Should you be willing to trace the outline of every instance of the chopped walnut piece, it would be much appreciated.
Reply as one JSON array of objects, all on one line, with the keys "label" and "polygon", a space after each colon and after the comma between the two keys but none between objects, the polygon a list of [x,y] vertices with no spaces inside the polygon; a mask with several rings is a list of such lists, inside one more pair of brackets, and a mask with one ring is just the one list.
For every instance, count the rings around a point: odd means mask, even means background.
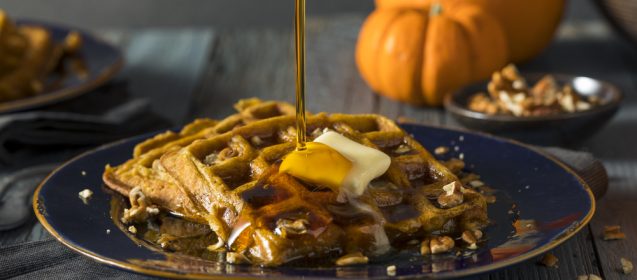
[{"label": "chopped walnut piece", "polygon": [[161,236],[157,239],[157,243],[160,244],[161,247],[165,249],[169,248],[172,242],[178,239],[176,236],[170,234],[164,233],[160,235]]},{"label": "chopped walnut piece", "polygon": [[629,260],[625,258],[621,258],[620,260],[622,269],[622,272],[625,274],[631,274],[634,268],[633,263]]},{"label": "chopped walnut piece", "polygon": [[537,230],[537,225],[535,221],[536,220],[531,220],[519,219],[514,222],[513,225],[514,226],[516,235],[518,236],[530,233],[538,231]]},{"label": "chopped walnut piece", "polygon": [[559,260],[556,256],[551,253],[546,253],[542,258],[540,262],[543,265],[547,267],[556,268],[559,266],[557,265]]},{"label": "chopped walnut piece", "polygon": [[481,187],[485,185],[484,182],[483,182],[479,180],[474,180],[470,182],[469,181],[469,185],[472,187],[476,188]]},{"label": "chopped walnut piece", "polygon": [[231,264],[241,264],[250,263],[250,262],[243,254],[235,252],[227,252],[226,255],[226,261]]},{"label": "chopped walnut piece", "polygon": [[137,232],[137,228],[134,226],[132,225],[128,227],[128,231],[133,234],[136,234]]},{"label": "chopped walnut piece", "polygon": [[218,238],[216,243],[212,245],[207,246],[206,249],[210,251],[222,251],[225,249],[224,244],[225,246],[225,242],[220,238]]},{"label": "chopped walnut piece", "polygon": [[395,276],[396,274],[396,267],[395,265],[391,265],[386,268],[387,274],[389,276]]},{"label": "chopped walnut piece", "polygon": [[445,146],[440,146],[436,148],[435,147],[434,153],[437,155],[441,155],[446,154],[449,150],[449,148]]},{"label": "chopped walnut piece", "polygon": [[476,239],[480,240],[483,236],[483,232],[481,230],[475,229],[473,231],[472,229],[472,234],[474,235]]},{"label": "chopped walnut piece", "polygon": [[89,199],[92,197],[93,193],[90,189],[85,189],[78,193],[78,194],[80,198],[83,202],[84,204],[88,204]]},{"label": "chopped walnut piece", "polygon": [[485,113],[489,115],[493,115],[497,114],[499,110],[497,105],[491,101],[491,100],[486,94],[481,92],[471,97],[468,103],[469,110]]},{"label": "chopped walnut piece", "polygon": [[124,209],[124,213],[120,220],[125,224],[128,224],[132,222],[142,222],[147,220],[151,216],[159,214],[159,209],[155,206],[150,205],[150,203],[139,187],[136,187],[129,192],[129,199],[131,207],[127,209]]},{"label": "chopped walnut piece", "polygon": [[440,236],[438,237],[433,237],[430,241],[430,245],[431,253],[434,254],[445,253],[450,251],[454,248],[455,244],[454,240],[451,238],[447,236]]},{"label": "chopped walnut piece", "polygon": [[604,280],[601,277],[595,274],[590,274],[588,275],[582,275],[578,276],[577,280]]},{"label": "chopped walnut piece", "polygon": [[421,243],[420,251],[422,256],[430,255],[431,253],[430,243],[430,239],[429,238],[425,238]]},{"label": "chopped walnut piece", "polygon": [[455,181],[451,183],[443,186],[444,193],[440,194],[437,199],[438,204],[443,208],[451,208],[459,205],[463,203],[464,197],[462,190],[462,186],[460,182]]},{"label": "chopped walnut piece", "polygon": [[309,224],[308,220],[304,219],[298,219],[294,220],[290,219],[280,219],[276,222],[277,226],[274,232],[284,238],[285,238],[289,235],[301,235],[307,233],[307,227]]},{"label": "chopped walnut piece", "polygon": [[397,154],[403,154],[407,153],[412,150],[411,149],[410,147],[404,144],[401,144],[401,145],[393,151]]},{"label": "chopped walnut piece", "polygon": [[472,244],[476,244],[478,242],[478,238],[470,231],[467,230],[462,233],[461,238],[463,241],[470,245]]},{"label": "chopped walnut piece", "polygon": [[214,165],[216,163],[218,155],[213,153],[206,156],[203,161],[206,165]]},{"label": "chopped walnut piece", "polygon": [[614,225],[610,226],[605,226],[604,229],[603,239],[606,240],[617,240],[624,239],[626,238],[625,234],[621,231],[621,226],[617,225]]},{"label": "chopped walnut piece", "polygon": [[510,81],[522,80],[523,78],[521,77],[517,68],[514,64],[508,64],[508,65],[504,67],[501,71],[503,77]]},{"label": "chopped walnut piece", "polygon": [[336,265],[339,266],[344,266],[360,264],[365,264],[369,262],[368,257],[364,256],[362,253],[358,252],[354,253],[352,253],[345,255],[341,257],[336,260]]},{"label": "chopped walnut piece", "polygon": [[495,195],[485,195],[484,197],[486,202],[490,204],[491,204],[495,203],[497,199]]}]

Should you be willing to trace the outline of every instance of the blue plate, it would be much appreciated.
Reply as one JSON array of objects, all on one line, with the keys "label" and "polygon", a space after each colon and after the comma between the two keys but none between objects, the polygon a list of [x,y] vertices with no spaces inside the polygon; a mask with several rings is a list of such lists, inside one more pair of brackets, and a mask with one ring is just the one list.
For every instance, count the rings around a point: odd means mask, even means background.
[{"label": "blue plate", "polygon": [[[587,185],[572,171],[554,159],[520,143],[479,134],[419,125],[402,125],[405,129],[431,151],[439,146],[453,147],[447,157],[463,155],[468,170],[478,173],[487,184],[497,189],[497,202],[489,205],[489,215],[494,223],[486,229],[487,244],[474,253],[459,256],[445,255],[424,258],[415,251],[404,251],[384,261],[362,266],[309,268],[295,267],[264,268],[193,260],[190,265],[182,265],[179,269],[171,268],[169,259],[174,260],[180,256],[164,253],[145,246],[139,246],[114,224],[109,213],[112,195],[103,187],[101,177],[105,164],[118,165],[130,157],[134,146],[151,135],[144,135],[107,145],[73,159],[53,172],[36,190],[33,203],[37,217],[47,230],[61,242],[72,249],[99,262],[130,271],[159,276],[197,278],[243,277],[310,278],[387,278],[387,266],[396,265],[396,276],[419,278],[425,277],[444,278],[473,275],[509,266],[537,256],[564,242],[585,226],[592,217],[595,207],[593,196]],[[78,197],[78,193],[87,187],[95,193],[86,206]],[[517,235],[514,223],[518,226]]]},{"label": "blue plate", "polygon": [[83,45],[79,52],[87,69],[88,77],[80,78],[75,75],[71,75],[63,80],[61,84],[52,89],[45,89],[45,92],[30,97],[6,102],[0,102],[0,114],[26,110],[53,104],[75,97],[88,92],[109,81],[123,66],[123,57],[119,49],[104,41],[95,37],[88,33],[81,30],[37,21],[27,20],[18,20],[17,25],[27,25],[42,26],[51,32],[54,41],[59,43],[63,42],[67,34],[72,31],[79,32],[82,38]]}]

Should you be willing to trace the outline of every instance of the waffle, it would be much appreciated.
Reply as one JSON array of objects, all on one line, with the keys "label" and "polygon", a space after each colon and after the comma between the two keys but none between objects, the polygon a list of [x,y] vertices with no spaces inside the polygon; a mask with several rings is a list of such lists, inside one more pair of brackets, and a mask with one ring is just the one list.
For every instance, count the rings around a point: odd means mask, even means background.
[{"label": "waffle", "polygon": [[229,132],[234,128],[263,119],[285,115],[291,116],[295,114],[294,107],[286,103],[269,101],[263,102],[257,99],[247,99],[239,102],[234,106],[238,113],[230,116],[221,121],[206,119],[198,119],[187,125],[179,132],[166,131],[142,142],[134,147],[133,158],[114,168],[108,166],[103,176],[104,180],[109,187],[128,197],[133,188],[138,187],[156,204],[163,208],[182,215],[189,220],[202,223],[207,223],[193,202],[181,189],[179,185],[165,170],[159,163],[159,159],[168,152],[176,150],[189,145],[196,141]]},{"label": "waffle", "polygon": [[50,32],[44,28],[36,26],[18,26],[14,25],[4,12],[0,10],[0,102],[13,100],[37,94],[42,92],[46,76],[56,67],[60,60],[62,55],[62,47],[53,42]]},{"label": "waffle", "polygon": [[[486,202],[482,195],[469,189],[464,190],[463,203],[450,208],[444,208],[435,201],[443,192],[443,186],[459,181],[456,176],[392,121],[380,115],[315,114],[307,117],[308,139],[312,140],[327,130],[335,131],[361,144],[381,150],[391,157],[391,165],[385,174],[372,182],[365,193],[356,201],[342,203],[337,201],[337,194],[328,189],[306,183],[278,171],[281,159],[295,148],[295,119],[288,104],[252,100],[238,105],[239,113],[219,122],[208,120],[199,120],[187,126],[179,133],[165,132],[137,146],[132,159],[120,166],[107,168],[103,179],[109,187],[127,196],[134,189],[140,189],[153,204],[196,222],[208,224],[218,237],[214,243],[254,264],[277,265],[300,259],[359,253],[371,256],[387,253],[388,247],[436,233],[476,229],[486,225]],[[270,112],[255,118],[254,113],[264,106],[276,109],[277,114]]]}]

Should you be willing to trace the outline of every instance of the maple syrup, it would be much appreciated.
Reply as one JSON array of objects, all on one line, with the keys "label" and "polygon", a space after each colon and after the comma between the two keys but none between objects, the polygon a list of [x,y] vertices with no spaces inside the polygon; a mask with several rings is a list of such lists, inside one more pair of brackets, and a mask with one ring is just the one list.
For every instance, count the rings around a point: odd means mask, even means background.
[{"label": "maple syrup", "polygon": [[296,63],[296,116],[297,138],[297,150],[301,151],[306,149],[306,127],[305,104],[305,21],[305,8],[306,0],[296,0],[295,9],[295,41]]}]

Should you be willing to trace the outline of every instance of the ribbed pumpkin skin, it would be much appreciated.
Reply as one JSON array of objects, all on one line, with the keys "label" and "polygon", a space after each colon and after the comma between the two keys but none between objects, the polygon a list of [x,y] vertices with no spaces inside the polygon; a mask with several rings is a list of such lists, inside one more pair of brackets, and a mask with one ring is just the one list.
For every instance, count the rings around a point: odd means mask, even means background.
[{"label": "ribbed pumpkin skin", "polygon": [[392,99],[416,105],[440,106],[445,95],[465,84],[485,78],[508,62],[508,49],[504,32],[497,21],[478,6],[459,2],[435,5],[433,13],[426,0],[392,0],[398,2],[422,2],[423,7],[385,7],[376,9],[367,19],[360,32],[356,53],[356,59],[360,74],[373,90]]},{"label": "ribbed pumpkin skin", "polygon": [[468,3],[477,5],[495,17],[500,23],[506,34],[510,55],[510,60],[515,63],[519,63],[527,61],[535,57],[550,43],[562,17],[565,8],[566,0],[376,0],[376,5],[378,9],[390,8],[428,8],[431,4],[439,2],[445,4],[451,2]]},{"label": "ribbed pumpkin skin", "polygon": [[471,0],[483,7],[499,19],[506,32],[510,50],[511,60],[516,63],[521,63],[529,60],[535,57],[549,45],[560,22],[564,11],[566,0]]}]

